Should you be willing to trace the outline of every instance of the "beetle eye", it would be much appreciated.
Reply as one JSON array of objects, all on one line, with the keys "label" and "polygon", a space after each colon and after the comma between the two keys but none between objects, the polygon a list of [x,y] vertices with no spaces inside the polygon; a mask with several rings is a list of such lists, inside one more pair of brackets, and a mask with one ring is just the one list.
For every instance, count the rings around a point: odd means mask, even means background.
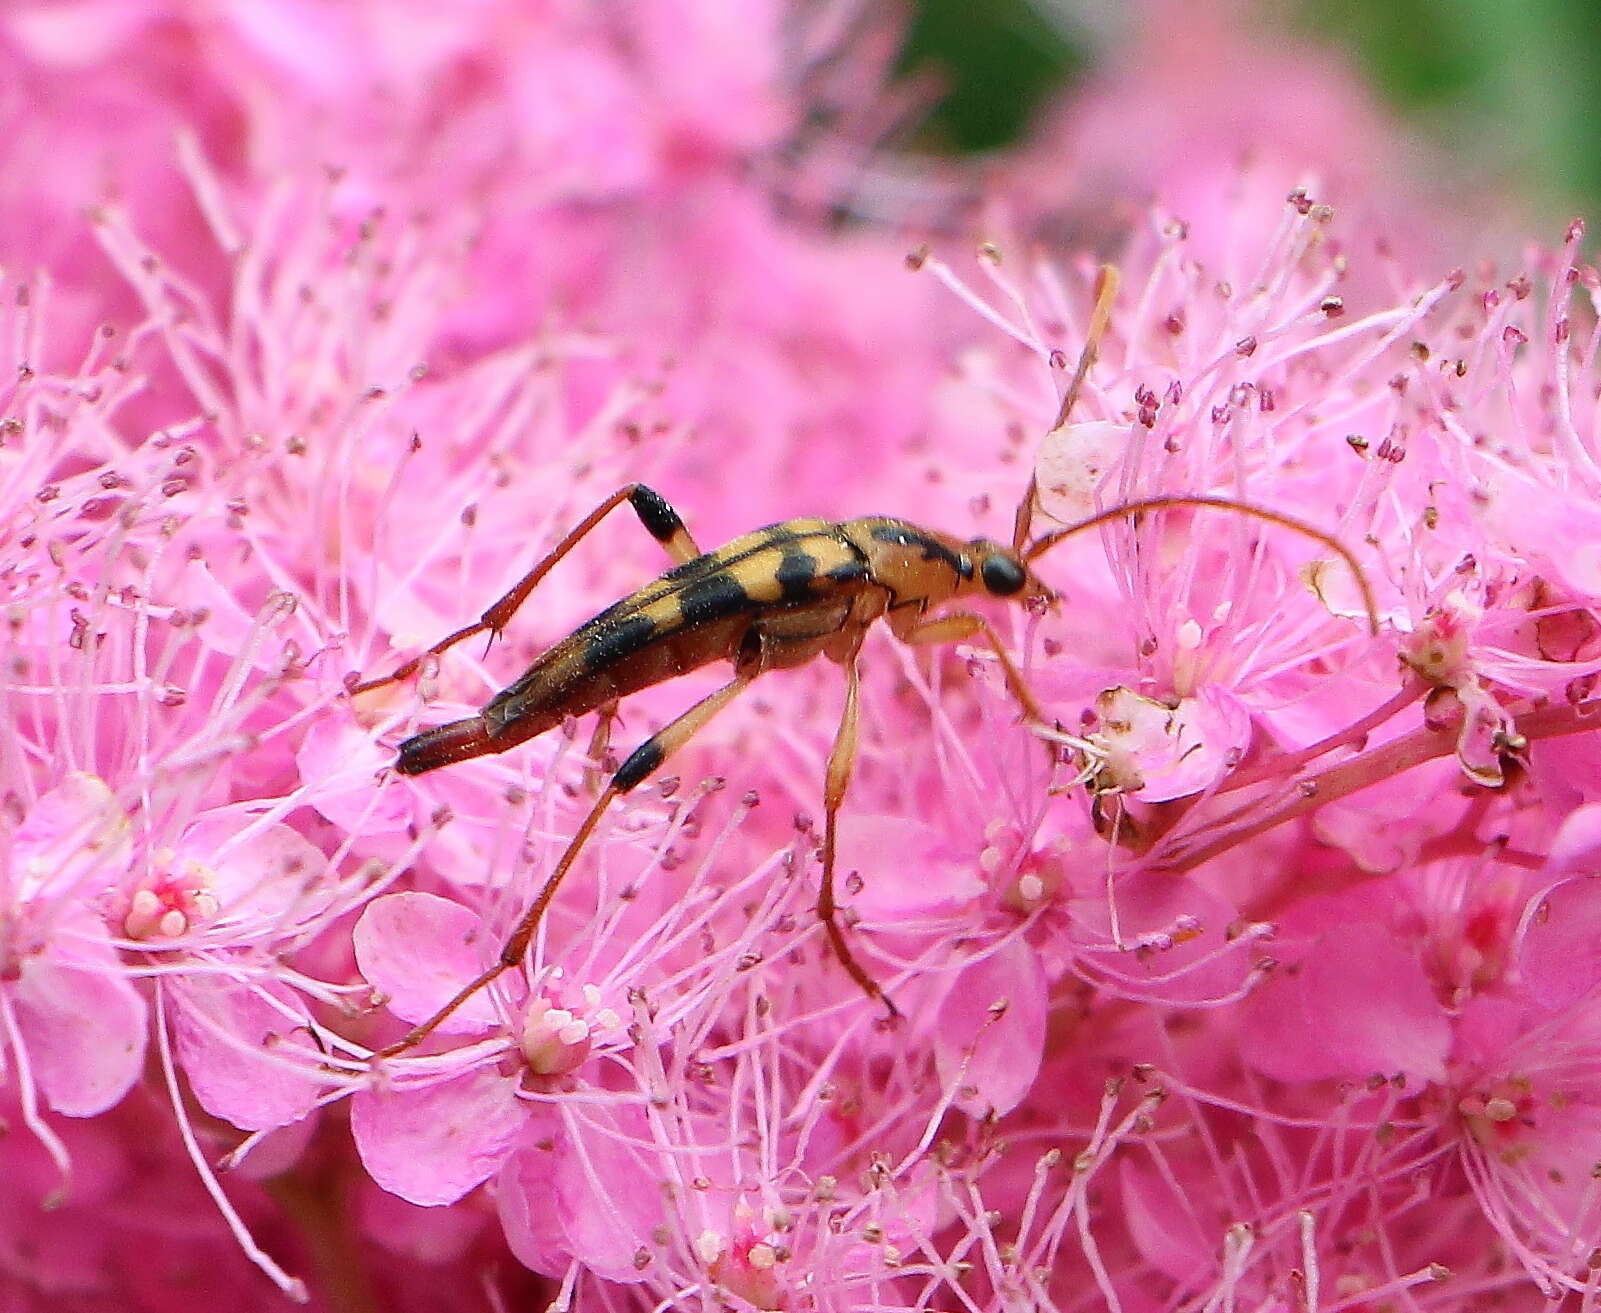
[{"label": "beetle eye", "polygon": [[981,575],[984,586],[990,593],[1001,596],[1010,596],[1020,591],[1026,584],[1026,573],[1022,565],[1010,556],[997,553],[986,558],[981,565]]}]

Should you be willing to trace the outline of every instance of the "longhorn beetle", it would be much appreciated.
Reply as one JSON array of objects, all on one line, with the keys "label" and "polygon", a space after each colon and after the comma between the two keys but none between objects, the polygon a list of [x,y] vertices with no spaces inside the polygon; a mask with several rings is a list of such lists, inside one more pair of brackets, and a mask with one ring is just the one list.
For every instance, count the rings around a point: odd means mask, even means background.
[{"label": "longhorn beetle", "polygon": [[[1285,515],[1228,498],[1199,495],[1162,495],[1133,500],[1028,541],[1038,486],[1032,478],[1017,511],[1010,547],[983,538],[965,541],[896,518],[872,516],[840,522],[798,518],[751,532],[712,552],[702,553],[672,506],[645,484],[627,484],[601,502],[479,620],[452,633],[386,677],[351,685],[353,696],[413,675],[424,662],[480,631],[497,636],[548,571],[611,511],[626,501],[675,563],[663,576],[598,614],[539,656],[521,677],[491,699],[479,714],[421,731],[400,743],[395,769],[410,776],[514,747],[574,717],[597,711],[607,717],[619,698],[722,659],[732,663],[733,678],[647,739],[628,756],[606,784],[494,962],[431,1017],[377,1055],[392,1056],[417,1044],[472,995],[521,962],[544,913],[612,801],[636,787],[760,675],[825,657],[843,666],[846,679],[844,710],[826,767],[821,880],[817,912],[837,958],[858,985],[896,1016],[894,1005],[852,954],[839,924],[834,884],[837,816],[851,777],[857,742],[858,653],[872,621],[882,619],[896,638],[912,646],[980,638],[993,650],[1011,696],[1032,725],[1045,723],[1041,710],[991,624],[977,613],[959,609],[930,617],[929,609],[966,596],[1055,601],[1056,594],[1033,573],[1029,563],[1066,538],[1102,523],[1166,508],[1224,508],[1296,530],[1336,552],[1353,572],[1376,631],[1370,587],[1351,552],[1326,533]],[[1115,268],[1103,269],[1085,343],[1055,424],[1065,425],[1105,330],[1117,282]]]}]

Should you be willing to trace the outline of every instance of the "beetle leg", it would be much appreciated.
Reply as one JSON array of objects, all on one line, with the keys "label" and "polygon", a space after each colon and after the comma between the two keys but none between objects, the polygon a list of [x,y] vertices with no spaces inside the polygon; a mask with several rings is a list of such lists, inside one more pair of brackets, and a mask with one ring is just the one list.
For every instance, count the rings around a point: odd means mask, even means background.
[{"label": "beetle leg", "polygon": [[679,516],[663,497],[644,484],[632,483],[617,490],[598,505],[502,597],[483,612],[479,620],[452,633],[402,665],[389,675],[351,685],[352,696],[411,677],[428,657],[437,656],[475,634],[487,631],[492,638],[498,635],[545,575],[602,519],[625,500],[631,504],[644,527],[660,543],[675,564],[682,564],[702,554]]},{"label": "beetle leg", "polygon": [[[962,611],[950,612],[931,619],[921,619],[915,611],[892,612],[887,617],[893,634],[901,641],[912,646],[956,642],[982,635],[999,661],[1009,693],[1029,723],[1038,727],[1049,728],[1050,724],[1020,671],[988,621],[977,613]],[[1058,763],[1058,748],[1049,740],[1041,738],[1050,769]]]},{"label": "beetle leg", "polygon": [[548,906],[612,801],[644,781],[670,756],[750,684],[761,671],[764,646],[758,636],[755,659],[746,663],[732,681],[705,697],[636,748],[615,773],[567,845],[555,867],[501,949],[498,960],[466,985],[442,1009],[374,1056],[391,1057],[418,1044],[473,995],[507,971],[520,964]]},{"label": "beetle leg", "polygon": [[466,985],[432,1016],[409,1031],[399,1040],[378,1051],[374,1056],[382,1058],[394,1056],[417,1045],[470,998],[520,962],[529,941],[548,903],[595,828],[610,803],[620,793],[613,782],[599,797],[564,851],[555,870],[542,887],[535,901],[521,919],[495,962]]},{"label": "beetle leg", "polygon": [[957,610],[925,621],[910,613],[904,621],[893,611],[889,618],[892,631],[900,641],[913,646],[956,642],[982,635],[999,660],[1009,692],[1028,720],[1039,725],[1048,724],[1043,712],[1019,670],[988,621],[976,613]]},{"label": "beetle leg", "polygon": [[821,880],[817,911],[839,962],[867,995],[885,1005],[891,1020],[901,1015],[895,1005],[851,952],[838,921],[834,882],[837,836],[837,815],[850,783],[858,742],[859,673],[856,656],[854,652],[843,662],[846,674],[846,699],[841,721],[828,762],[825,784],[825,819]]},{"label": "beetle leg", "polygon": [[603,769],[602,764],[609,747],[611,730],[618,718],[618,704],[615,699],[603,704],[598,710],[596,722],[587,751],[590,764],[585,770],[584,779],[586,791],[597,794]]}]

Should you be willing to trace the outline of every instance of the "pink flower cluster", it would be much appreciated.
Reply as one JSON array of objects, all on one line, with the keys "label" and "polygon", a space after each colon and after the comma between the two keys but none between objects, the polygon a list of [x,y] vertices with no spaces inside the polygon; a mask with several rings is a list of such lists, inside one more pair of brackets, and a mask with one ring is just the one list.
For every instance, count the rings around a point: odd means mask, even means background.
[{"label": "pink flower cluster", "polygon": [[[1266,163],[1243,185],[1224,149],[1185,155],[1181,202],[1127,211],[1110,324],[1069,422],[1051,427],[1089,327],[1098,260],[1038,235],[1089,197],[1001,179],[986,234],[829,227],[821,204],[892,209],[881,164],[817,134],[806,111],[873,122],[866,93],[893,38],[862,10],[689,0],[663,6],[82,2],[6,12],[0,282],[0,1290],[13,1309],[514,1308],[1313,1310],[1601,1309],[1601,374],[1600,275],[1580,258],[1582,227],[1507,266],[1428,267],[1414,228],[1389,245],[1374,214],[1421,214],[1410,197],[1367,198],[1356,221]],[[519,967],[471,998],[417,1049],[378,1054],[491,962],[620,755],[722,680],[705,671],[630,698],[607,746],[574,721],[514,751],[409,779],[389,769],[406,733],[472,711],[553,640],[662,569],[659,548],[620,512],[562,563],[491,649],[468,643],[381,692],[348,693],[473,619],[608,492],[640,478],[670,495],[702,546],[792,515],[898,514],[952,534],[1004,538],[1032,474],[1039,532],[1135,498],[1208,494],[1272,514],[1172,505],[1072,536],[1036,562],[1060,600],[991,614],[1051,724],[1025,725],[985,644],[909,651],[876,631],[864,646],[861,738],[838,841],[846,939],[903,1015],[892,1024],[839,966],[816,915],[823,777],[844,696],[831,664],[767,676],[601,821]],[[955,224],[955,183],[924,183],[918,214]],[[1061,174],[1097,148],[1053,133]],[[1347,112],[1320,91],[1302,114]]]}]

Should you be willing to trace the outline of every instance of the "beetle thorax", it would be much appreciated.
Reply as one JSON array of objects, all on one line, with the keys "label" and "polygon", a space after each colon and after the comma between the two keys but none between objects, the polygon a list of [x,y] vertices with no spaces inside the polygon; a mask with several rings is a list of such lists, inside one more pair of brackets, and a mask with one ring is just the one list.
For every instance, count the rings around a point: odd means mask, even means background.
[{"label": "beetle thorax", "polygon": [[958,539],[902,520],[880,516],[849,521],[841,527],[846,537],[865,555],[873,581],[891,591],[897,606],[917,602],[932,606],[978,588],[975,559],[967,544]]}]

